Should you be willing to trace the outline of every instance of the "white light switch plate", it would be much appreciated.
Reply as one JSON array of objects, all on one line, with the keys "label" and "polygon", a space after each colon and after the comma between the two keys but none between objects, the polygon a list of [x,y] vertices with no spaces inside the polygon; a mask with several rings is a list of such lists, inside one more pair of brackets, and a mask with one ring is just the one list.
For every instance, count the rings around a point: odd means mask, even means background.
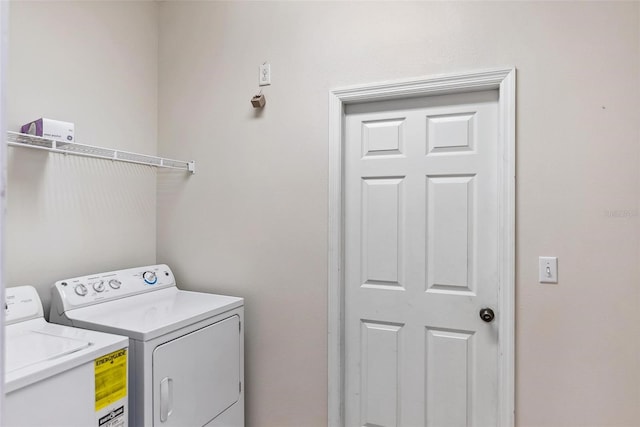
[{"label": "white light switch plate", "polygon": [[558,283],[558,261],[557,257],[539,257],[539,283]]}]

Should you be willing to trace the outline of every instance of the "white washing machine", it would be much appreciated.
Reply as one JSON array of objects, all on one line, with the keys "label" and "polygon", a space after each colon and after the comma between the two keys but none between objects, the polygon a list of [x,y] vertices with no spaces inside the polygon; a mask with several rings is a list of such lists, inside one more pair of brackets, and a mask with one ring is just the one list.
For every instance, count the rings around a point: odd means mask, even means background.
[{"label": "white washing machine", "polygon": [[5,401],[3,409],[3,427],[36,426],[120,427],[127,426],[128,410],[127,379],[127,354],[129,341],[126,337],[47,323],[44,319],[42,305],[36,290],[32,286],[9,287],[5,291]]},{"label": "white washing machine", "polygon": [[167,265],[154,265],[73,278],[56,282],[52,290],[50,321],[77,327],[125,335],[130,338],[130,424],[137,427],[162,426],[196,427],[205,426],[244,427],[244,329],[243,325],[244,303],[242,298],[178,290],[173,274]]}]

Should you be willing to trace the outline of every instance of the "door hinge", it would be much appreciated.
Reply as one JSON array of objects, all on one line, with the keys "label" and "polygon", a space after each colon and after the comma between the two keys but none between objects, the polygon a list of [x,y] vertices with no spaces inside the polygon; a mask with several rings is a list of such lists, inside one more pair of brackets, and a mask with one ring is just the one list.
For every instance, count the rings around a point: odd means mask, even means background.
[{"label": "door hinge", "polygon": [[243,392],[242,391],[242,384],[243,383],[239,382],[239,393]]}]

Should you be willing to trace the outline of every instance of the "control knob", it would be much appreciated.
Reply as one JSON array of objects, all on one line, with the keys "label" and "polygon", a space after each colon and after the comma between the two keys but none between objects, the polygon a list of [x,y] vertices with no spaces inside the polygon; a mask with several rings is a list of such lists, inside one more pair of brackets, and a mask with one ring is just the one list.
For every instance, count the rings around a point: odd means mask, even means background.
[{"label": "control knob", "polygon": [[104,281],[101,280],[92,284],[94,290],[97,292],[103,292],[105,288]]},{"label": "control knob", "polygon": [[117,279],[113,279],[109,281],[109,286],[113,289],[119,289],[122,283],[118,280]]},{"label": "control knob", "polygon": [[152,285],[156,283],[157,281],[157,277],[155,272],[151,271],[147,271],[143,273],[143,278],[146,283]]},{"label": "control knob", "polygon": [[85,285],[83,284],[77,284],[74,289],[76,294],[80,296],[84,296],[86,295],[88,291]]}]

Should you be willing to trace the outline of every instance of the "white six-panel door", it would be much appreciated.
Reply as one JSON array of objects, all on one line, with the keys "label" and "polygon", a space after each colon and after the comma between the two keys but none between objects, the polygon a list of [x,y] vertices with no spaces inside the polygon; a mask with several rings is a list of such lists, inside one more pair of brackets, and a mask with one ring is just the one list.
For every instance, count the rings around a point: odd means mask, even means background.
[{"label": "white six-panel door", "polygon": [[345,110],[344,145],[344,382],[345,426],[423,426],[438,427],[461,426],[496,426],[498,422],[498,310],[494,322],[484,322],[478,314],[481,308],[498,308],[498,90],[485,91],[348,105]]}]

